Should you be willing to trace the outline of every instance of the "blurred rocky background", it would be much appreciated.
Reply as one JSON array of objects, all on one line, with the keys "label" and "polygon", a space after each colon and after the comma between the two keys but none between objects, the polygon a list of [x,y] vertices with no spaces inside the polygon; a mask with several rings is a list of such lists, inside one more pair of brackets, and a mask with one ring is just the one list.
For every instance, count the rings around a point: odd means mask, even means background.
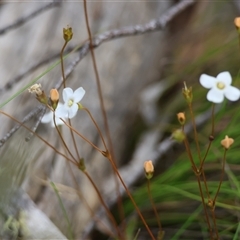
[{"label": "blurred rocky background", "polygon": [[[203,72],[214,75],[225,70],[237,72],[239,55],[237,35],[233,22],[239,11],[238,2],[230,1],[218,2],[204,1],[192,1],[184,10],[178,9],[179,14],[174,15],[164,28],[133,35],[111,39],[94,48],[106,108],[115,155],[119,168],[125,170],[126,178],[134,172],[141,173],[143,162],[148,159],[148,155],[160,142],[169,137],[176,121],[172,120],[177,112],[185,105],[181,97],[181,89],[185,80],[192,86],[197,86],[199,75]],[[79,45],[79,49],[69,55],[64,62],[66,73],[72,70],[67,80],[67,85],[73,89],[84,87],[86,93],[81,103],[89,109],[104,133],[104,127],[90,51],[71,69],[88,38],[82,1],[49,3],[45,2],[12,2],[4,1],[0,6],[0,104],[4,102],[45,71],[60,58],[60,52],[63,45],[62,29],[68,25],[72,27],[74,34],[66,49],[66,53]],[[33,160],[28,156],[31,167],[31,171],[24,175],[23,187],[33,201],[67,237],[68,228],[57,196],[49,182],[54,182],[59,192],[71,224],[74,239],[81,239],[93,217],[86,207],[83,200],[79,200],[78,190],[86,200],[93,212],[97,212],[100,204],[95,192],[88,180],[72,165],[72,170],[78,184],[78,189],[72,177],[66,160],[33,136],[24,148],[38,154]],[[136,26],[148,23],[153,19],[158,19],[182,1],[88,1],[88,12],[92,36],[98,36],[114,29],[121,29],[127,26]],[[85,160],[88,171],[95,181],[106,199],[116,194],[111,168],[109,162],[84,141],[77,138],[80,154]],[[3,110],[21,121],[30,112],[38,107],[39,103],[26,90],[2,107]],[[95,127],[88,116],[84,111],[80,111],[72,121],[73,126],[98,146],[102,147],[101,141]],[[59,64],[38,80],[47,94],[61,79],[61,69]],[[49,125],[39,124],[37,132],[53,145],[63,151],[59,138],[54,129]],[[171,157],[177,150],[171,147],[163,157],[158,158],[158,172],[162,172],[170,166],[173,161]],[[1,126],[0,131],[2,138],[17,123],[1,115]],[[30,19],[10,28],[6,27],[43,8],[43,10]],[[70,143],[71,139],[68,128],[63,130],[66,142]],[[38,114],[26,124],[32,128],[39,116]],[[139,173],[128,181],[130,186],[139,179]],[[16,141],[17,130],[7,141]],[[23,140],[30,134],[26,131],[20,131]],[[132,160],[136,160],[136,152],[142,150],[137,156],[137,161],[131,166]],[[146,136],[150,137],[142,147],[141,142],[146,140]],[[196,99],[201,99],[197,92]]]}]

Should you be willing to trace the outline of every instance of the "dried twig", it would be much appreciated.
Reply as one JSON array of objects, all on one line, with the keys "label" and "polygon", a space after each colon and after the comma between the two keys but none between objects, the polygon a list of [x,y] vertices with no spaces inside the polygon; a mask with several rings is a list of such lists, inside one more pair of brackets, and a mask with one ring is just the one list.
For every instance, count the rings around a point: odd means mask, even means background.
[{"label": "dried twig", "polygon": [[[42,117],[46,110],[46,107],[42,105],[39,106],[31,111],[30,112],[30,113],[23,118],[22,123],[24,123],[28,121],[41,112],[43,113],[41,115]],[[18,124],[17,124],[1,139],[0,140],[0,147],[2,147],[7,140],[22,126]],[[39,123],[39,121],[36,121],[38,122],[34,125],[33,130],[34,131],[35,131]]]},{"label": "dried twig", "polygon": [[56,1],[57,2],[53,2],[43,7],[42,7],[31,13],[27,16],[17,19],[15,23],[9,25],[1,29],[0,30],[0,35],[2,35],[9,31],[17,28],[24,24],[28,21],[37,16],[43,12],[49,9],[56,7],[60,5],[60,2]]}]

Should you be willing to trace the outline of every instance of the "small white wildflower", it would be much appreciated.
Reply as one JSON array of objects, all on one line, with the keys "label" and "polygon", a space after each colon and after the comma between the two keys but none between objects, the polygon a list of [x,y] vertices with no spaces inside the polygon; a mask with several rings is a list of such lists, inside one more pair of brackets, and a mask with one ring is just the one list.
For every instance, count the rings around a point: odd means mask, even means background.
[{"label": "small white wildflower", "polygon": [[225,71],[226,72],[219,73],[216,78],[203,73],[200,77],[200,84],[204,87],[208,89],[210,89],[207,95],[208,102],[209,101],[215,103],[219,103],[223,102],[225,96],[228,100],[233,101],[237,101],[240,97],[240,91],[238,88],[231,86],[232,80],[232,78],[229,72]]},{"label": "small white wildflower", "polygon": [[[54,127],[55,127],[53,118],[54,116],[53,112],[51,111],[47,113],[46,113],[41,120],[42,123],[51,123],[51,126]],[[57,126],[59,125],[63,125],[64,123],[60,118],[56,116],[56,113],[55,116],[55,121]],[[56,108],[63,106],[63,104],[62,103],[58,103],[58,107]],[[62,116],[63,120],[65,120],[64,116],[63,118]]]},{"label": "small white wildflower", "polygon": [[81,87],[73,91],[71,88],[67,88],[63,89],[63,96],[64,104],[63,106],[59,106],[56,110],[56,115],[59,117],[67,117],[71,119],[72,118],[77,114],[78,108],[78,104],[81,100],[85,94],[85,90]]}]

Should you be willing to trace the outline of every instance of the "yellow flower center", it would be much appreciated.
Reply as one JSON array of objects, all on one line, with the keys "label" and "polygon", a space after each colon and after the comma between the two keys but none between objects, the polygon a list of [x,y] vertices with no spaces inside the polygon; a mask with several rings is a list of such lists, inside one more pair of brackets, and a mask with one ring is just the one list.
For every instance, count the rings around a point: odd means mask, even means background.
[{"label": "yellow flower center", "polygon": [[74,102],[73,99],[69,99],[68,104],[69,108],[70,107],[72,106]]},{"label": "yellow flower center", "polygon": [[221,90],[225,88],[225,84],[222,82],[217,82],[217,88]]}]

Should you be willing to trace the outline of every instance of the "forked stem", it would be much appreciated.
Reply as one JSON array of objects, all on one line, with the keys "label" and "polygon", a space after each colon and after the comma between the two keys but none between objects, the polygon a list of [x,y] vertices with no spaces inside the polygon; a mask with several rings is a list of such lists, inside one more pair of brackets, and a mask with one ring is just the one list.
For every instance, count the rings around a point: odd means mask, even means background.
[{"label": "forked stem", "polygon": [[70,155],[76,163],[78,162],[73,155],[69,149],[64,139],[63,138],[62,134],[58,128],[56,122],[55,116],[55,112],[53,112],[53,119],[55,127],[55,129],[56,129],[61,140],[66,150]]},{"label": "forked stem", "polygon": [[[206,219],[209,228],[211,239],[212,237],[212,229],[211,224],[210,222],[208,213],[207,208],[206,206],[204,197],[201,184],[201,176],[203,172],[203,170],[198,168],[195,163],[193,158],[192,154],[188,141],[186,134],[184,132],[184,126],[182,126],[182,130],[185,135],[184,141],[186,152],[187,150],[188,157],[191,163],[193,172],[194,172],[197,178],[199,190],[205,215]],[[206,179],[204,182],[206,189],[207,189]],[[192,120],[195,124],[194,116]],[[205,176],[204,174],[204,178],[205,180]],[[209,193],[208,194],[209,196]]]}]

